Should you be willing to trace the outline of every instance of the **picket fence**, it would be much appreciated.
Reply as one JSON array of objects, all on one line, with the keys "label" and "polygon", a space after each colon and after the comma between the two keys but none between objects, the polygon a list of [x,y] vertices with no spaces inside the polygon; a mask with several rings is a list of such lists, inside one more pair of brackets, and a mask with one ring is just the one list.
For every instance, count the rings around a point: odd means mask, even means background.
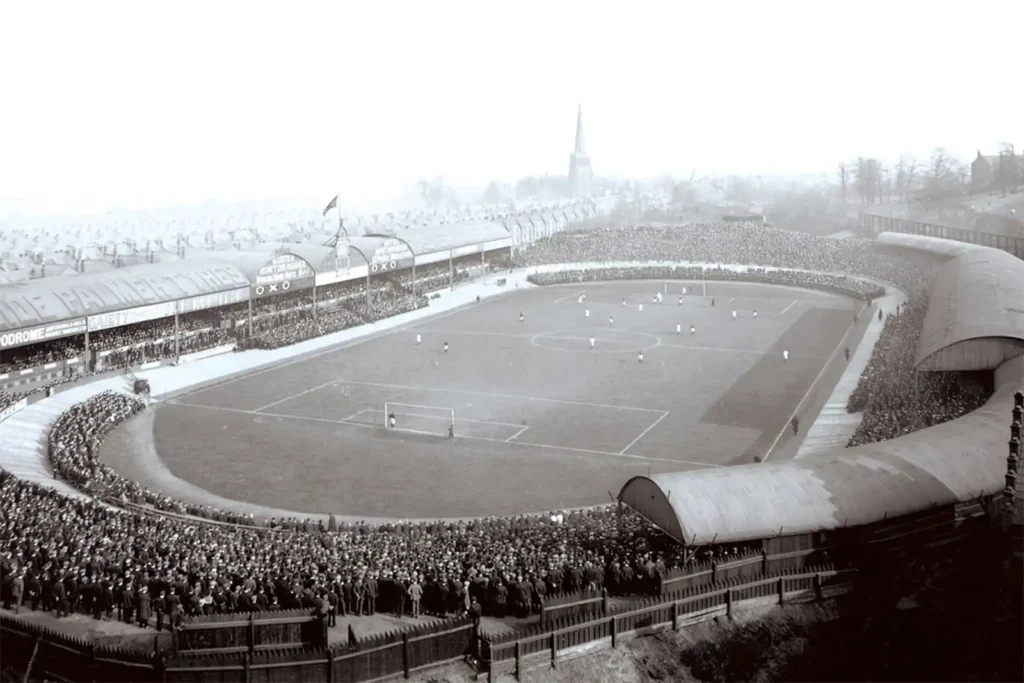
[{"label": "picket fence", "polygon": [[[278,647],[269,643],[261,645],[214,636],[208,643],[237,643],[225,651],[160,651],[159,647],[140,649],[102,646],[49,629],[43,629],[22,619],[0,615],[0,633],[4,654],[3,666],[27,678],[77,682],[86,681],[156,683],[280,683],[287,681],[345,681],[370,683],[396,677],[406,677],[425,668],[461,660],[476,653],[478,638],[476,626],[467,618],[454,619],[326,647],[312,647],[300,643]],[[234,621],[226,621],[224,633],[255,628],[251,622],[234,615]],[[287,618],[268,619],[294,634],[300,632],[286,624]],[[293,621],[301,631],[309,622],[308,611]],[[187,625],[192,631],[212,625],[207,623]]]},{"label": "picket fence", "polygon": [[[616,645],[622,638],[666,628],[676,628],[711,616],[730,615],[738,605],[755,601],[783,603],[820,599],[850,590],[857,570],[821,566],[781,572],[770,576],[738,576],[713,583],[685,587],[601,614],[570,614],[503,635],[481,635],[471,620],[460,618],[322,648],[302,643],[277,647],[273,642],[256,643],[253,637],[232,636],[190,641],[195,645],[212,644],[233,648],[227,651],[162,651],[158,648],[105,647],[37,626],[17,617],[0,616],[0,637],[3,641],[4,666],[23,675],[57,681],[85,681],[185,683],[278,683],[302,681],[369,683],[402,677],[429,668],[474,657],[491,675],[511,666],[517,674],[532,662],[548,659],[554,663],[578,651]],[[253,632],[262,621],[281,624],[281,632],[316,639],[316,631],[302,625],[310,623],[307,611],[299,615],[241,619],[236,614],[188,625],[188,631],[225,625],[224,632]],[[178,634],[180,648],[189,637]]]},{"label": "picket fence", "polygon": [[716,560],[710,560],[683,568],[672,569],[654,585],[649,584],[646,577],[634,580],[631,585],[618,590],[613,585],[609,591],[597,591],[585,590],[555,594],[546,598],[541,608],[541,623],[576,615],[607,615],[610,595],[633,595],[650,596],[667,595],[686,588],[722,583],[739,578],[752,579],[801,569],[808,566],[828,563],[828,553],[826,549],[816,548],[769,555],[759,550],[753,550]]},{"label": "picket fence", "polygon": [[609,616],[570,615],[515,633],[481,637],[481,660],[491,682],[500,672],[511,670],[518,681],[526,669],[541,665],[556,666],[561,661],[617,645],[624,638],[650,634],[668,628],[677,631],[680,627],[718,616],[732,617],[734,609],[762,604],[781,604],[819,600],[851,591],[857,569],[836,569],[824,566],[809,568],[805,571],[785,571],[777,575],[754,579],[738,577],[719,583],[684,588],[660,597],[643,600],[640,606],[630,605]]}]

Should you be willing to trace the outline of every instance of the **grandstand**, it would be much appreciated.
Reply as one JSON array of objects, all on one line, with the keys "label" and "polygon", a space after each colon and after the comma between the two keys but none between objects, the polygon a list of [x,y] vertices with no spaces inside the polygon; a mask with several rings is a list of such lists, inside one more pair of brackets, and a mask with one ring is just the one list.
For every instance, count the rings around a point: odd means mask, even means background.
[{"label": "grandstand", "polygon": [[[381,609],[405,615],[409,586],[422,584],[425,610],[441,618],[462,613],[474,597],[485,615],[501,618],[510,610],[526,616],[556,593],[603,587],[619,595],[659,593],[666,578],[694,572],[698,562],[756,556],[761,567],[800,568],[822,561],[850,562],[863,549],[941,540],[972,519],[1004,488],[1006,440],[1013,394],[1024,386],[1024,316],[1018,309],[1024,262],[980,246],[957,256],[931,242],[884,235],[877,240],[828,240],[735,222],[554,234],[511,254],[516,239],[501,225],[475,223],[442,235],[406,231],[401,240],[380,232],[353,238],[346,268],[331,249],[299,246],[280,253],[224,252],[215,259],[143,265],[48,282],[0,286],[5,395],[0,432],[2,444],[19,444],[0,453],[0,503],[4,510],[4,602],[11,605],[15,578],[23,583],[18,600],[29,609],[79,609],[93,615],[121,614],[127,585],[177,596],[167,611],[199,617],[252,609],[260,595],[284,608],[312,610],[318,598],[348,607],[372,585]],[[417,314],[431,304],[426,295],[480,275],[546,284],[617,279],[663,279],[681,274],[708,279],[743,280],[841,291],[847,296],[871,301],[881,293],[877,280],[903,292],[908,304],[887,318],[869,368],[861,380],[863,423],[852,448],[800,460],[634,476],[623,483],[616,500],[622,504],[554,515],[493,517],[449,522],[316,523],[299,519],[262,521],[234,511],[186,502],[126,479],[100,461],[99,446],[114,427],[145,410],[126,390],[89,390],[88,377],[126,366],[149,378],[155,397],[181,388],[161,385],[161,379],[205,354],[226,352],[275,364],[322,335]],[[45,433],[48,461],[62,494],[44,487],[45,467],[18,478],[38,448],[23,436],[32,428]],[[77,382],[76,402],[53,415],[42,388]],[[80,539],[79,550],[56,551],[69,529]],[[76,598],[61,597],[53,586],[71,582]],[[167,562],[156,549],[174,547],[179,559]],[[104,564],[88,548],[103,548]],[[21,523],[33,520],[32,538]]]}]

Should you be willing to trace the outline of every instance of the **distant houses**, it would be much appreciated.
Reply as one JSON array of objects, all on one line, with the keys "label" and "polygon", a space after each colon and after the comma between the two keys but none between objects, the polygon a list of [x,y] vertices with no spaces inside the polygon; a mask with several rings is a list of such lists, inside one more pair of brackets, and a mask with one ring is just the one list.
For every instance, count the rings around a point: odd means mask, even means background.
[{"label": "distant houses", "polygon": [[971,165],[971,193],[980,193],[996,191],[1016,191],[1024,186],[1024,155],[1004,153],[999,155],[984,156],[979,149],[976,157]]}]

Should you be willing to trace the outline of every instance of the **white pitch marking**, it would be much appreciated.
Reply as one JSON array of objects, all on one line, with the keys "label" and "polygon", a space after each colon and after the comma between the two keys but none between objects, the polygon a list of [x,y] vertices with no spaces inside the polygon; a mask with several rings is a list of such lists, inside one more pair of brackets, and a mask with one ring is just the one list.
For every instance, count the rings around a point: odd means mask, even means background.
[{"label": "white pitch marking", "polygon": [[256,409],[252,412],[260,412],[264,410],[310,393],[326,387],[337,382],[337,380],[335,379],[302,391],[293,395],[271,403]]},{"label": "white pitch marking", "polygon": [[644,430],[620,452],[620,455],[625,455],[627,451],[663,420],[670,412],[666,412],[659,417],[649,426]]},{"label": "white pitch marking", "polygon": [[[463,418],[456,416],[456,423],[460,422],[500,426],[515,427],[521,426],[513,423],[508,423],[492,421]],[[449,420],[451,416],[421,414],[404,412],[402,415],[408,417],[415,417],[431,419],[436,419]]]},{"label": "white pitch marking", "polygon": [[727,303],[731,303],[735,301],[736,297],[733,297],[729,299]]},{"label": "white pitch marking", "polygon": [[795,301],[794,301],[793,302],[786,307],[786,308],[781,311],[779,315],[783,315],[784,314],[799,302]]},{"label": "white pitch marking", "polygon": [[[662,462],[717,468],[722,466],[717,464],[626,454],[589,449],[515,441],[478,436],[464,435],[457,438],[546,449],[623,458],[645,461]],[[347,427],[352,427],[378,429],[380,425],[292,415],[265,413],[257,413],[240,409],[185,403],[173,399],[169,402],[178,405],[200,409],[208,409],[267,417],[274,417],[343,425]],[[402,431],[437,436],[437,433],[396,427],[394,431]]]},{"label": "white pitch marking", "polygon": [[371,382],[340,379],[339,383],[356,385],[371,386],[390,389],[398,389],[410,391],[422,391],[444,393],[461,394],[528,401],[547,402],[560,404],[627,411],[660,413],[665,411],[658,409],[652,409],[637,407],[575,401],[551,398],[546,398],[491,392],[451,389]]},{"label": "white pitch marking", "polygon": [[374,412],[374,409],[370,408],[368,409],[364,409],[357,412],[341,420],[340,423],[344,424],[366,413],[370,412]]},{"label": "white pitch marking", "polygon": [[518,437],[527,430],[529,429],[529,426],[524,426],[513,435],[507,439],[506,438],[506,443],[512,441]]},{"label": "white pitch marking", "polygon": [[270,362],[266,367],[260,367],[250,370],[243,370],[201,387],[181,392],[180,397],[199,393],[276,370],[332,353],[364,344],[371,341],[438,320],[443,319],[464,311],[473,306],[492,303],[502,297],[490,297],[478,303],[467,303],[447,311],[415,320],[383,330],[373,332],[314,351],[304,353],[279,363]]},{"label": "white pitch marking", "polygon": [[[792,413],[796,415],[807,398],[815,388],[819,380],[831,363],[836,354],[840,348],[845,346],[845,342],[850,333],[854,328],[856,323],[863,311],[867,306],[865,302],[853,322],[851,322],[843,338],[840,340],[835,349],[823,365],[820,371],[812,382]],[[770,447],[765,454],[761,462],[766,462],[786,430],[790,428],[791,422],[791,418],[785,422],[785,423]]]}]

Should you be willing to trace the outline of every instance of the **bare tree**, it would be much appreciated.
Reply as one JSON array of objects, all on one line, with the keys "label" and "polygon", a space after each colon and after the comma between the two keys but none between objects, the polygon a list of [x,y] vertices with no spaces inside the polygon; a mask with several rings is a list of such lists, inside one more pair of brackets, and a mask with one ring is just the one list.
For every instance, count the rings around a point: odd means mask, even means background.
[{"label": "bare tree", "polygon": [[838,173],[840,185],[841,195],[843,202],[847,202],[847,167],[845,162],[840,162],[838,165]]},{"label": "bare tree", "polygon": [[871,158],[859,157],[857,161],[855,181],[861,203],[874,203],[879,196],[880,180],[880,163],[875,159]]},{"label": "bare tree", "polygon": [[911,202],[915,186],[920,170],[920,166],[914,156],[905,154],[900,156],[896,172],[896,184],[897,194],[900,200],[904,202],[909,206]]},{"label": "bare tree", "polygon": [[496,204],[500,202],[503,194],[501,186],[495,181],[491,181],[487,187],[480,200],[485,204]]},{"label": "bare tree", "polygon": [[929,165],[928,175],[926,179],[926,192],[929,199],[934,201],[952,195],[957,184],[957,176],[956,167],[958,162],[943,148],[939,147],[934,149]]}]

